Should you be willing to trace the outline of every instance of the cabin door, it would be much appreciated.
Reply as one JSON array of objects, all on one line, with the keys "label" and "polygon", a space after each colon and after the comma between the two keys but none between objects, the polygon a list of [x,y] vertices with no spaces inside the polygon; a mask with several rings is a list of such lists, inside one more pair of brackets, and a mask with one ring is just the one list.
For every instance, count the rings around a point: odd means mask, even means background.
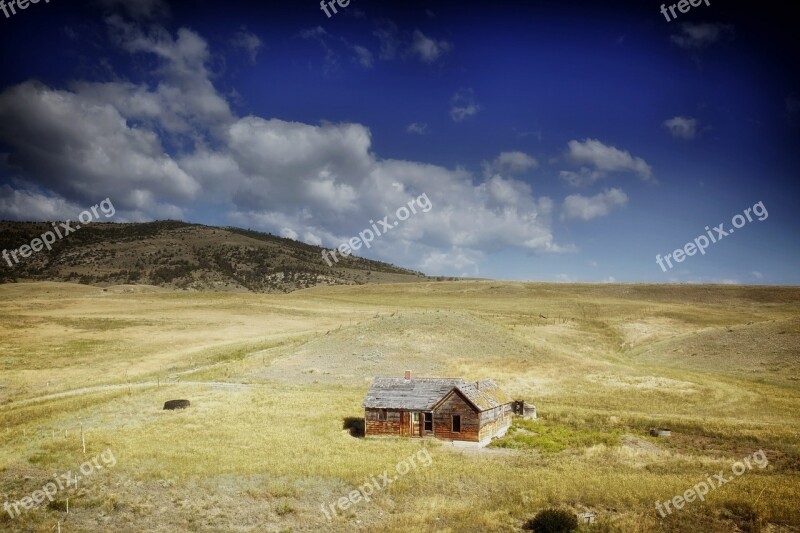
[{"label": "cabin door", "polygon": [[411,425],[411,417],[409,412],[404,411],[400,411],[400,436],[412,436]]},{"label": "cabin door", "polygon": [[418,437],[422,436],[421,425],[421,413],[417,412],[412,413],[412,421],[411,425],[412,435]]}]

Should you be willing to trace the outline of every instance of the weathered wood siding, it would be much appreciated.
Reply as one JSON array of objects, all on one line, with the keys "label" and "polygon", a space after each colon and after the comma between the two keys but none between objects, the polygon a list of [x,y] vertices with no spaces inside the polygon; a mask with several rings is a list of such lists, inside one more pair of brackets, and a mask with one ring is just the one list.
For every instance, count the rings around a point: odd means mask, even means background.
[{"label": "weathered wood siding", "polygon": [[396,410],[387,410],[387,416],[385,421],[379,420],[379,409],[365,409],[365,436],[401,436],[401,412]]},{"label": "weathered wood siding", "polygon": [[509,403],[481,413],[480,420],[479,440],[483,440],[487,438],[491,438],[502,433],[511,426],[513,414],[513,406]]},{"label": "weathered wood siding", "polygon": [[[473,406],[466,402],[460,394],[453,392],[436,409],[433,414],[434,436],[441,439],[465,441],[478,442],[480,415]],[[452,415],[461,415],[461,433],[452,433]]]}]

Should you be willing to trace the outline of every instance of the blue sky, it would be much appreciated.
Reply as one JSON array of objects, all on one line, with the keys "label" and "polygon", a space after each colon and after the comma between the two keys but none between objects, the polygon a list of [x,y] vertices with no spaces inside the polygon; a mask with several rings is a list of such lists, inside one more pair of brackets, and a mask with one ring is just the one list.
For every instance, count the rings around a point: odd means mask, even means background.
[{"label": "blue sky", "polygon": [[[242,3],[97,0],[89,3],[50,1],[0,19],[2,55],[0,94],[0,218],[16,220],[74,219],[80,211],[107,197],[115,203],[118,221],[173,219],[262,230],[334,248],[423,193],[434,207],[403,222],[359,254],[439,275],[551,281],[782,284],[798,284],[798,171],[800,167],[800,79],[796,68],[800,46],[780,8],[735,8],[722,3],[701,4],[667,23],[657,2],[458,2],[387,3],[355,0],[328,19],[315,1]],[[721,223],[730,230],[732,217],[762,201],[767,214],[665,271],[655,262]]]}]

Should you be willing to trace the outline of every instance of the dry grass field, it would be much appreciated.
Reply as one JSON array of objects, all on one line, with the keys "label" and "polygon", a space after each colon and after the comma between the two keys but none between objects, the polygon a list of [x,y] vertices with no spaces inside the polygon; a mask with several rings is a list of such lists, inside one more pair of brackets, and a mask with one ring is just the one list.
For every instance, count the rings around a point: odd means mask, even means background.
[{"label": "dry grass field", "polygon": [[[581,531],[800,531],[800,289],[759,287],[533,284],[487,281],[320,287],[283,294],[180,292],[145,286],[94,287],[52,282],[0,285],[0,501],[17,501],[105,450],[113,451],[117,464],[96,471],[18,518],[0,513],[0,531],[89,531],[316,532],[320,531],[435,532],[517,531],[540,510],[549,507],[596,513],[598,520]],[[407,368],[420,375],[494,379],[513,396],[536,404],[540,420],[517,422],[510,435],[482,450],[463,450],[435,441],[355,438],[344,428],[347,418],[363,416],[361,402],[373,375],[399,375]],[[329,521],[320,510],[426,446],[433,460]],[[654,507],[722,470],[761,449],[770,465],[746,473],[662,519]],[[193,403],[186,411],[162,411],[163,401],[186,398]],[[670,438],[650,437],[649,427],[671,427]],[[82,451],[81,424],[87,441]]]}]

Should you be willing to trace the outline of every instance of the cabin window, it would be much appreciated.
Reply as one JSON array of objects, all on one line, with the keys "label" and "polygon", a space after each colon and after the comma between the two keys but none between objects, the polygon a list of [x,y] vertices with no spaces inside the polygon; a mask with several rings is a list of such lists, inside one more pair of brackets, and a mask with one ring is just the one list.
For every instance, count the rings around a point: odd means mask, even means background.
[{"label": "cabin window", "polygon": [[433,418],[432,413],[427,412],[425,413],[424,414],[424,430],[427,431],[433,431]]},{"label": "cabin window", "polygon": [[459,415],[453,415],[452,418],[452,432],[455,433],[460,433],[461,431],[461,416]]},{"label": "cabin window", "polygon": [[378,414],[378,420],[381,421],[386,421],[387,419],[387,410],[385,409],[379,409]]}]

